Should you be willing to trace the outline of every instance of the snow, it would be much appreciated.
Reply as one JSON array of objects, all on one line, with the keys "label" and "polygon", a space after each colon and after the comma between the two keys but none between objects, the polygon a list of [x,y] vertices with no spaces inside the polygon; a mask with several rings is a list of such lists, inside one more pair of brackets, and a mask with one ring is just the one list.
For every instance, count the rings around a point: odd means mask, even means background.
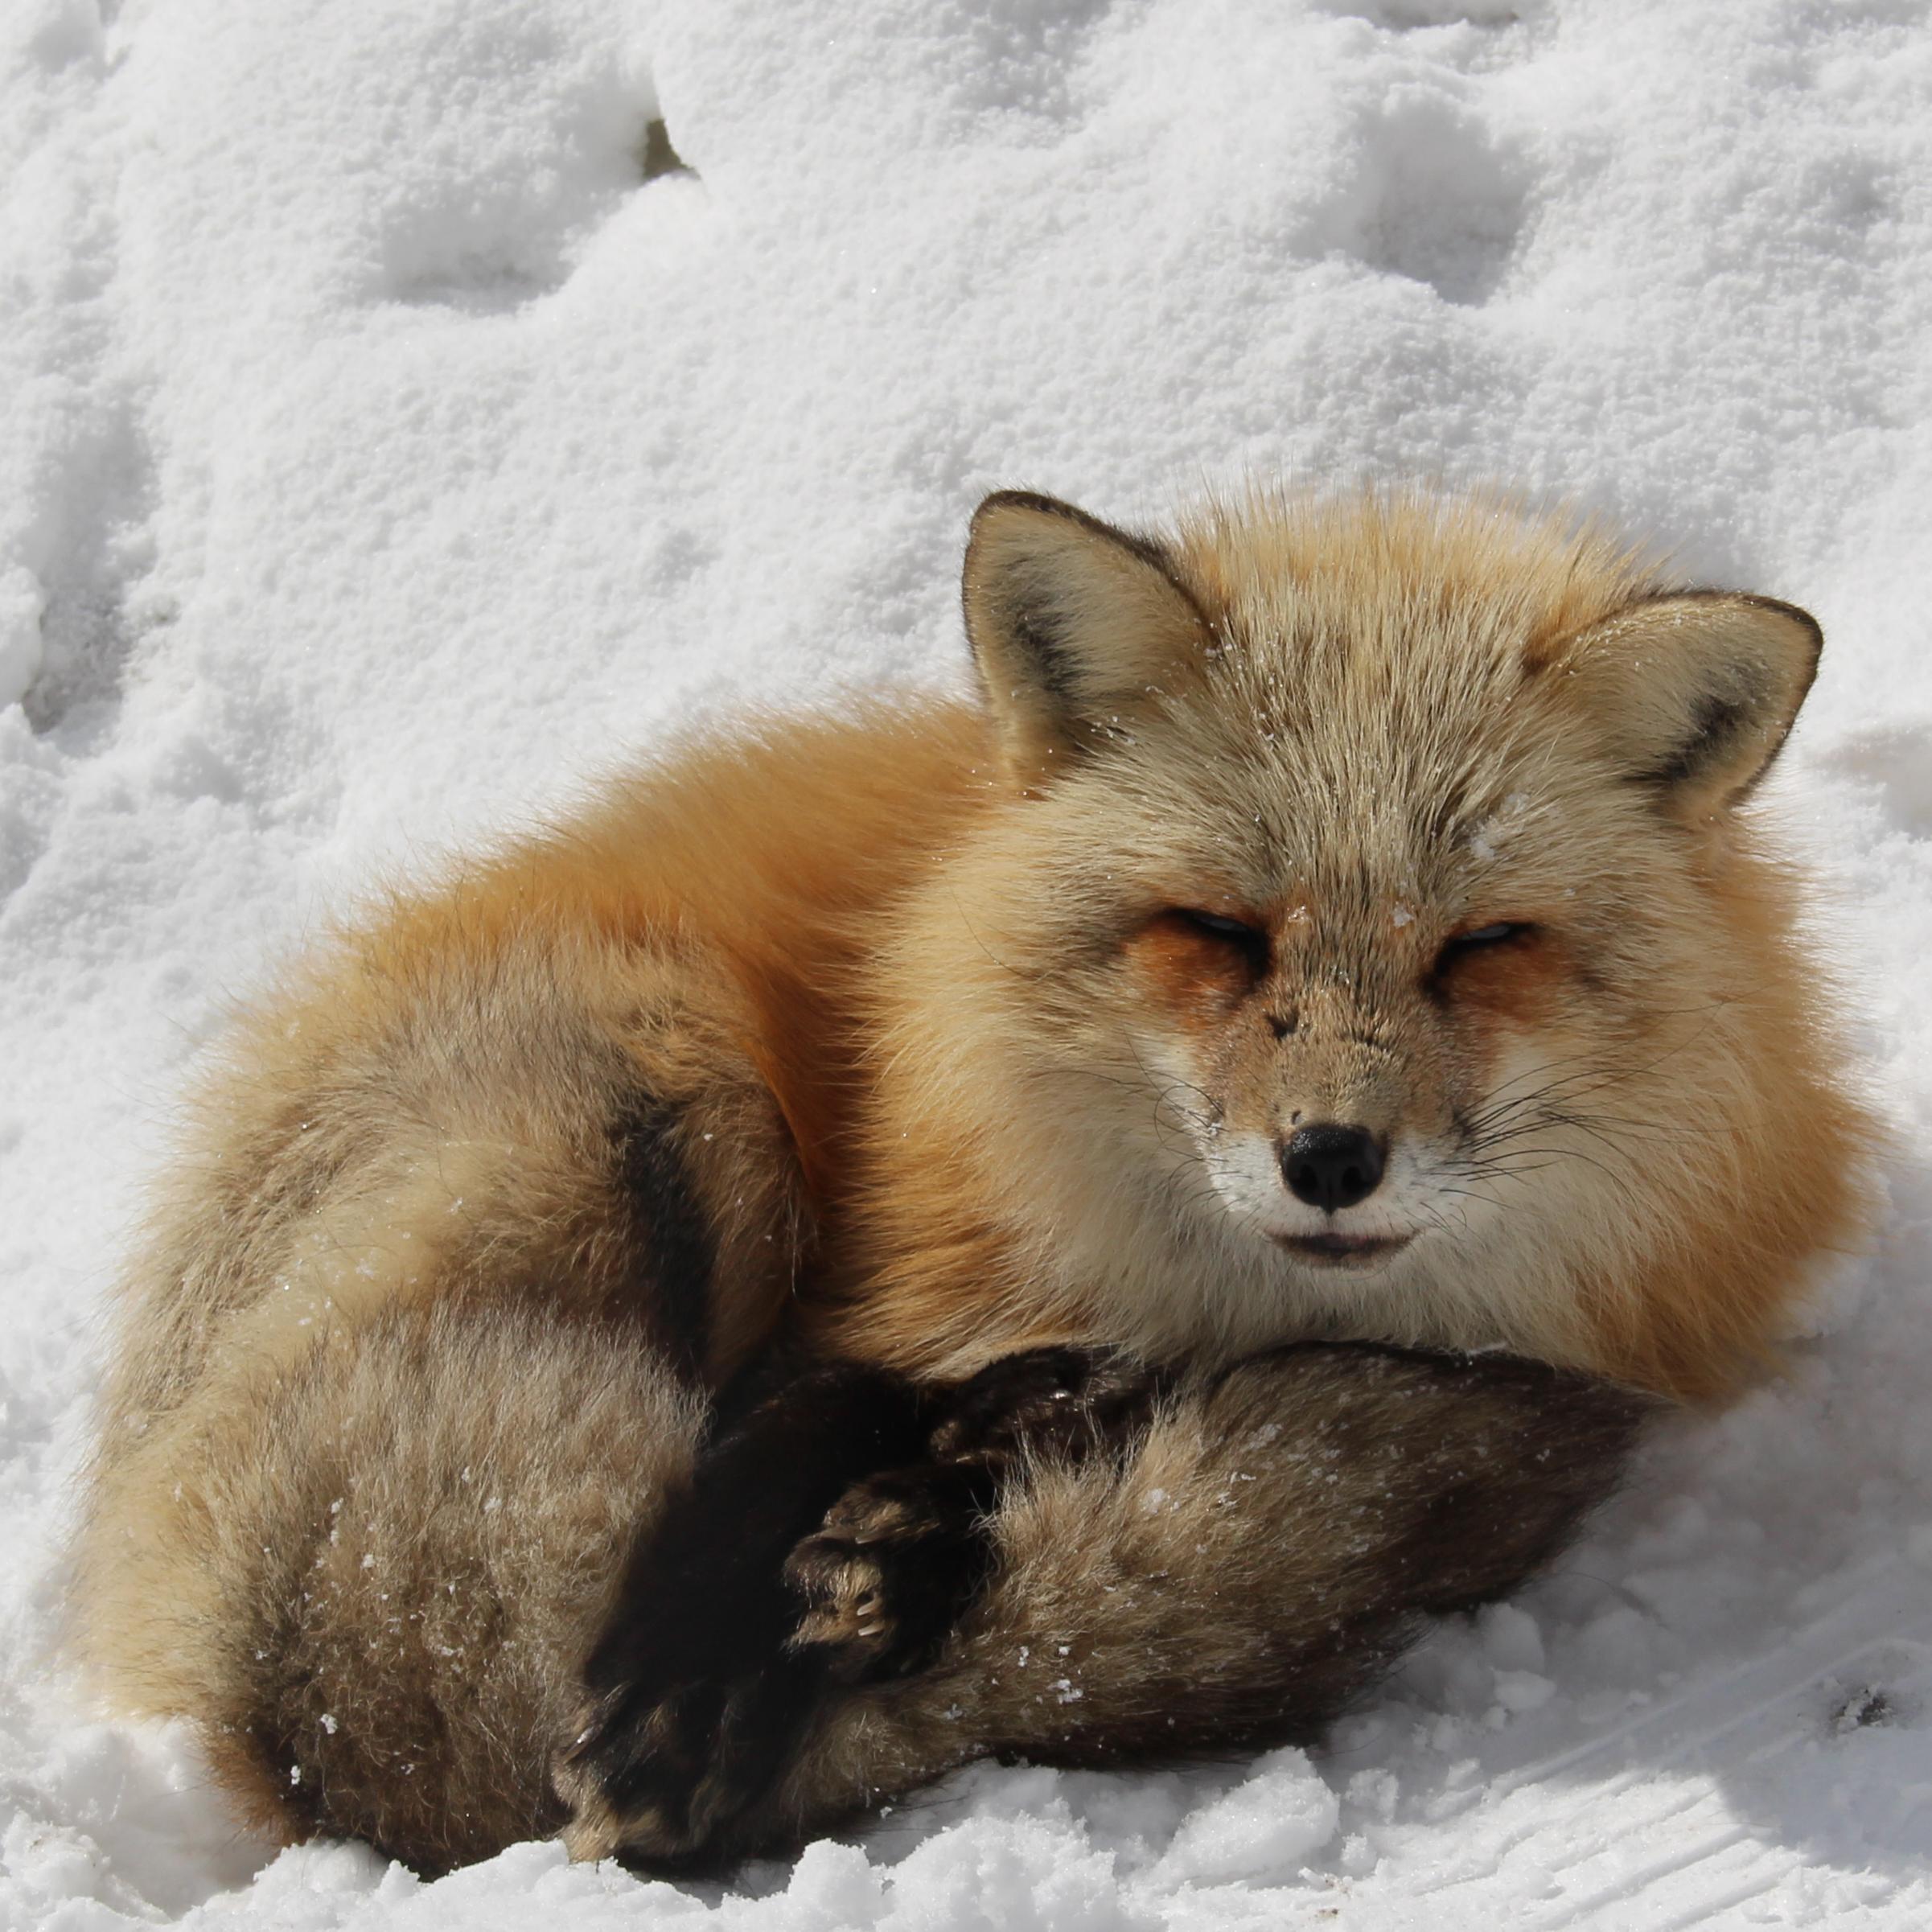
[{"label": "snow", "polygon": [[[0,40],[0,1925],[423,1928],[1157,1928],[1926,1924],[1932,1912],[1932,1192],[1922,1153],[1932,1119],[1932,676],[1923,615],[1932,604],[1932,6],[1926,0],[797,0],[7,1]],[[186,1069],[231,999],[372,874],[553,808],[635,747],[698,715],[890,680],[958,680],[956,574],[964,516],[984,489],[1026,483],[1128,520],[1246,472],[1496,479],[1667,540],[1685,573],[1794,598],[1825,623],[1825,668],[1774,790],[1829,886],[1818,920],[1841,966],[1871,1079],[1898,1127],[1875,1249],[1835,1265],[1783,1377],[1724,1416],[1675,1420],[1575,1557],[1515,1604],[1444,1628],[1325,1749],[1206,1770],[1123,1777],[977,1766],[873,1828],[721,1887],[651,1885],[531,1845],[432,1885],[342,1845],[269,1852],[235,1835],[181,1737],[95,1722],[58,1662],[63,1543],[102,1353],[103,1296]]]}]

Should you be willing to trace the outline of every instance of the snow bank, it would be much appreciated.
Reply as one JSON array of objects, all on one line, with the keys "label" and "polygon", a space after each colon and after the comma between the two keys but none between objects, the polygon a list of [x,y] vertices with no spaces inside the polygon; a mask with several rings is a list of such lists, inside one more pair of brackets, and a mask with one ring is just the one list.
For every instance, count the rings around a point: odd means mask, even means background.
[{"label": "snow bank", "polygon": [[[0,15],[0,1923],[78,1928],[232,1919],[266,1928],[667,1925],[1235,1928],[1359,1917],[1379,1926],[1655,1926],[1712,1918],[1919,1926],[1932,1907],[1932,1438],[1931,1196],[1921,1153],[1932,1103],[1932,671],[1924,652],[1932,494],[1932,14],[1925,0],[418,0],[14,1]],[[1821,919],[1855,983],[1872,1074],[1901,1127],[1880,1249],[1839,1269],[1788,1377],[1726,1417],[1666,1431],[1637,1490],[1562,1572],[1516,1605],[1445,1630],[1322,1753],[1209,1773],[1116,1778],[980,1768],[878,1827],[722,1892],[643,1885],[531,1846],[430,1887],[347,1847],[281,1855],[236,1841],[179,1742],[88,1723],[48,1656],[65,1581],[59,1559],[116,1250],[185,1066],[230,997],[371,872],[547,810],[635,746],[711,709],[961,672],[953,587],[964,517],[983,489],[1023,482],[1129,518],[1248,471],[1499,479],[1671,537],[1687,573],[1789,595],[1820,614],[1831,644],[1779,789],[1833,888]]]}]

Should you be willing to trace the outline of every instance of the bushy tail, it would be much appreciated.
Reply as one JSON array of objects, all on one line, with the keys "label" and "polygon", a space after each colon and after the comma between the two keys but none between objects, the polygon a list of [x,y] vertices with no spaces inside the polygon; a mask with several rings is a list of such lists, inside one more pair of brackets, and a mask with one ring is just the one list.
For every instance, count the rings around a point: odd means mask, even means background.
[{"label": "bushy tail", "polygon": [[1254,1359],[1206,1388],[1184,1387],[1169,1400],[1124,1471],[1107,1461],[1042,1465],[1005,1501],[993,1525],[999,1560],[993,1582],[929,1673],[854,1696],[833,1711],[764,1812],[743,1825],[743,1848],[763,1850],[825,1830],[837,1815],[910,1790],[969,1757],[990,1753],[1069,1766],[1170,1761],[1309,1741],[1376,1681],[1431,1615],[1520,1587],[1619,1484],[1641,1423],[1658,1403],[1589,1378],[1506,1356],[1453,1357],[1349,1345],[1305,1345]]}]

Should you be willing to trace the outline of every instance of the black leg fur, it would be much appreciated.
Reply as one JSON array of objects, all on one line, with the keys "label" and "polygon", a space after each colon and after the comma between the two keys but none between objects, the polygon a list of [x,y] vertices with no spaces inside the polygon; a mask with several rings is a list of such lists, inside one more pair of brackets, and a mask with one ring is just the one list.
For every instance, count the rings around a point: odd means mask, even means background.
[{"label": "black leg fur", "polygon": [[930,1437],[928,1460],[861,1479],[838,1499],[820,1530],[792,1551],[785,1574],[807,1606],[791,1644],[816,1651],[832,1677],[847,1684],[881,1682],[919,1671],[935,1657],[988,1576],[993,1564],[992,1520],[1003,1488],[1040,1457],[1076,1466],[1101,1450],[1123,1455],[1144,1430],[1169,1378],[1120,1350],[1058,1346],[1030,1350],[997,1361],[946,1395]]},{"label": "black leg fur", "polygon": [[771,1391],[755,1384],[733,1403],[731,1418],[706,1448],[689,1482],[632,1552],[610,1620],[586,1667],[586,1721],[558,1766],[559,1786],[580,1799],[587,1786],[610,1811],[638,1821],[654,1842],[693,1847],[763,1791],[813,1708],[824,1664],[814,1653],[787,1647],[798,1606],[781,1573],[786,1554],[857,1478],[916,1457],[928,1431],[930,1397],[902,1376],[848,1366],[804,1374]]},{"label": "black leg fur", "polygon": [[627,1821],[659,1869],[693,1870],[708,1841],[765,1794],[823,1701],[842,1685],[909,1675],[935,1656],[984,1582],[992,1560],[988,1528],[1002,1484],[1034,1453],[1078,1462],[1104,1442],[1125,1441],[1150,1413],[1158,1379],[1119,1350],[1049,1349],[1008,1358],[948,1391],[856,1365],[800,1371],[777,1354],[747,1373],[722,1399],[713,1435],[689,1484],[631,1553],[615,1610],[585,1671],[589,1700],[582,1732],[557,1766],[558,1787],[581,1807],[587,1791],[606,1813]]}]

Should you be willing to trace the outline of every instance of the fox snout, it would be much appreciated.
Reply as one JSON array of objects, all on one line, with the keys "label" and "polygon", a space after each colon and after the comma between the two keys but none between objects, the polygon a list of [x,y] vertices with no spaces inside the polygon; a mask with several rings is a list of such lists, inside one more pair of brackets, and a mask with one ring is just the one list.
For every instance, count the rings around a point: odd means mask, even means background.
[{"label": "fox snout", "polygon": [[1374,1192],[1381,1182],[1385,1165],[1385,1148],[1376,1137],[1362,1127],[1322,1122],[1297,1128],[1280,1149],[1280,1157],[1284,1177],[1291,1192],[1302,1202],[1330,1213],[1356,1205]]}]

